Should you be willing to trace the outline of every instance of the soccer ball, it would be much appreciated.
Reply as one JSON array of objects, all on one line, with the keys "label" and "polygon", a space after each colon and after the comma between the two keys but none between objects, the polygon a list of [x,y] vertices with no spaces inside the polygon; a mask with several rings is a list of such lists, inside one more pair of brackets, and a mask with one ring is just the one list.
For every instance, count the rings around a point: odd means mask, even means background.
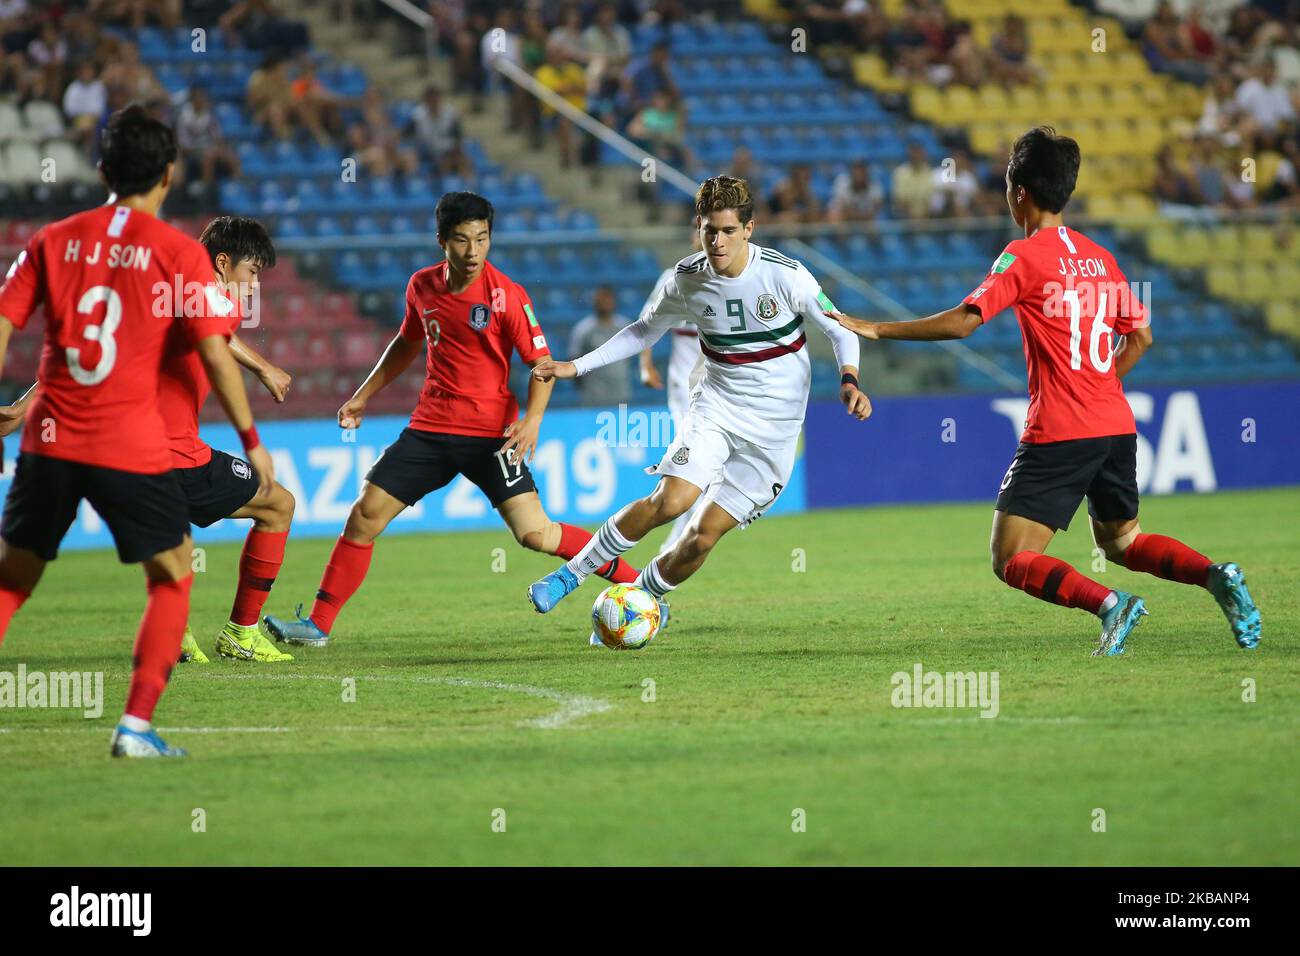
[{"label": "soccer ball", "polygon": [[617,650],[640,649],[650,642],[659,631],[661,620],[658,602],[650,593],[641,588],[627,584],[615,584],[602,591],[593,605],[592,616],[595,633],[606,647]]}]

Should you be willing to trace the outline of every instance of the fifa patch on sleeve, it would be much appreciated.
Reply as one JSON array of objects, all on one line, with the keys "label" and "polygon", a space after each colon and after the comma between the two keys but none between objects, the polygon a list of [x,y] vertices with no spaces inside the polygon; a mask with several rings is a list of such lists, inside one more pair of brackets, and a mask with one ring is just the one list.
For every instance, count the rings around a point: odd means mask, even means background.
[{"label": "fifa patch on sleeve", "polygon": [[824,311],[828,311],[833,312],[838,311],[824,291],[819,291],[817,298],[818,303]]},{"label": "fifa patch on sleeve", "polygon": [[547,344],[544,335],[537,335],[532,338],[533,347],[537,349],[543,349],[547,348]]},{"label": "fifa patch on sleeve", "polygon": [[536,328],[539,324],[535,317],[534,313],[530,304],[525,303],[523,307],[530,326]]},{"label": "fifa patch on sleeve", "polygon": [[1005,273],[1016,260],[1016,256],[1004,251],[995,262],[991,271],[995,274]]}]

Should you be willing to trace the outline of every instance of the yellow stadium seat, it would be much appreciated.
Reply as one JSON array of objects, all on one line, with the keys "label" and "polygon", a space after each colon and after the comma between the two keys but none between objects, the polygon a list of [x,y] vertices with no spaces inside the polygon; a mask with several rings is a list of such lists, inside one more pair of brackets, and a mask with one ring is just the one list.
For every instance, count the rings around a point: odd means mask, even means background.
[{"label": "yellow stadium seat", "polygon": [[913,112],[922,119],[936,121],[945,115],[945,106],[940,92],[931,86],[918,84],[912,87],[909,94],[909,101]]},{"label": "yellow stadium seat", "polygon": [[948,125],[965,124],[981,117],[979,106],[974,93],[970,89],[963,86],[951,86],[944,91],[942,102],[942,122]]},{"label": "yellow stadium seat", "polygon": [[1202,227],[1188,226],[1182,229],[1178,236],[1178,247],[1173,260],[1192,267],[1200,267],[1210,262],[1214,257],[1210,233]]},{"label": "yellow stadium seat", "polygon": [[1296,339],[1300,339],[1300,302],[1294,301],[1275,301],[1268,304],[1266,308],[1266,319],[1268,327],[1272,332],[1289,336]]}]

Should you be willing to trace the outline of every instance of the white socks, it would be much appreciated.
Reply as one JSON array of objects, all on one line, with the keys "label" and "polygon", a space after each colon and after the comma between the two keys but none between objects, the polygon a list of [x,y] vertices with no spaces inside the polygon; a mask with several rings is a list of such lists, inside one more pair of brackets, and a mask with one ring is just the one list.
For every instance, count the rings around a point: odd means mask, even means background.
[{"label": "white socks", "polygon": [[607,520],[593,536],[591,540],[574,558],[567,562],[568,569],[581,581],[601,567],[630,550],[636,543],[625,538],[617,528],[614,516]]}]

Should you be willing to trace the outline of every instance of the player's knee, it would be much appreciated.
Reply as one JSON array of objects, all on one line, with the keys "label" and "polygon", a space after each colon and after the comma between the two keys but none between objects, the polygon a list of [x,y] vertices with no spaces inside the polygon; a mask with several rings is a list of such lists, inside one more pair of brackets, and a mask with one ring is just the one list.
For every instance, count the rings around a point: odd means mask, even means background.
[{"label": "player's knee", "polygon": [[656,502],[657,516],[661,523],[672,521],[689,510],[695,499],[697,492],[674,489],[665,491],[659,495]]},{"label": "player's knee", "polygon": [[539,552],[543,551],[544,529],[531,528],[527,529],[515,529],[514,534],[519,545],[526,549]]},{"label": "player's knee", "polygon": [[344,536],[350,540],[359,543],[368,543],[372,541],[382,532],[384,525],[382,518],[378,511],[367,508],[362,501],[358,501],[352,506],[345,528]]},{"label": "player's knee", "polygon": [[263,530],[274,532],[286,531],[290,528],[296,505],[296,500],[289,490],[276,483],[273,487],[268,499],[265,514],[260,522],[254,522],[265,526]]}]

